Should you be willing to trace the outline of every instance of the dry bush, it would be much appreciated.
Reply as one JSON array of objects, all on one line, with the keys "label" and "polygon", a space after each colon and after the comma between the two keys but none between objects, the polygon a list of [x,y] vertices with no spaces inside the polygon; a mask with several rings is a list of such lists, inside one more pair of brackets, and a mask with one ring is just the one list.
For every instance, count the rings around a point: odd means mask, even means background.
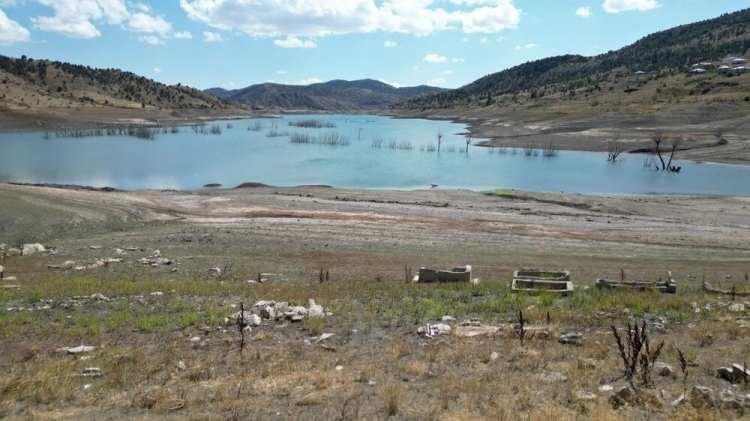
[{"label": "dry bush", "polygon": [[393,416],[398,415],[401,409],[400,407],[402,395],[404,392],[404,388],[400,384],[392,383],[385,386],[381,391],[381,398],[383,402],[385,413],[389,416]]}]

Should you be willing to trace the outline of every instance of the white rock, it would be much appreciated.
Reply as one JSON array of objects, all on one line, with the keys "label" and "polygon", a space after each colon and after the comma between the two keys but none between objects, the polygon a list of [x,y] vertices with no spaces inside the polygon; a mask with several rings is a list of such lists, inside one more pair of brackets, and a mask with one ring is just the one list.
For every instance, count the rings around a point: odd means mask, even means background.
[{"label": "white rock", "polygon": [[182,370],[186,370],[187,368],[187,367],[184,361],[180,360],[177,364],[178,369]]},{"label": "white rock", "polygon": [[733,312],[744,312],[745,310],[745,308],[744,304],[740,303],[734,303],[728,307],[729,310]]},{"label": "white rock", "polygon": [[334,336],[336,335],[332,333],[323,333],[316,339],[316,343],[329,339]]},{"label": "white rock", "polygon": [[24,244],[22,248],[22,255],[27,256],[32,255],[38,253],[42,253],[46,251],[46,249],[42,244],[36,243],[32,243],[34,244]]},{"label": "white rock", "polygon": [[80,354],[90,352],[95,350],[96,348],[95,346],[79,345],[81,346],[71,347],[65,347],[58,349],[58,351],[63,352],[65,352],[72,355]]},{"label": "white rock", "polygon": [[455,322],[456,320],[456,318],[452,316],[446,315],[441,318],[442,323],[443,322],[446,323],[451,322]]},{"label": "white rock", "polygon": [[341,371],[345,368],[343,366],[339,365],[335,367],[335,370],[337,371]]},{"label": "white rock", "polygon": [[164,293],[160,291],[157,291],[150,293],[150,295],[155,297],[159,297],[164,295]]},{"label": "white rock", "polygon": [[100,368],[96,367],[88,367],[83,369],[81,376],[86,377],[101,377],[104,375],[103,374]]},{"label": "white rock", "polygon": [[325,317],[325,312],[324,308],[320,305],[316,304],[314,300],[310,299],[308,303],[308,307],[307,314],[309,317],[316,318],[320,318]]},{"label": "white rock", "polygon": [[428,324],[425,326],[418,328],[417,333],[422,336],[429,338],[447,334],[450,334],[452,330],[451,326],[443,323],[436,324]]},{"label": "white rock", "polygon": [[490,355],[490,359],[491,361],[495,361],[499,358],[499,354],[495,351],[493,351]]},{"label": "white rock", "polygon": [[610,392],[614,389],[612,385],[606,384],[608,385],[602,385],[597,389],[601,392]]}]

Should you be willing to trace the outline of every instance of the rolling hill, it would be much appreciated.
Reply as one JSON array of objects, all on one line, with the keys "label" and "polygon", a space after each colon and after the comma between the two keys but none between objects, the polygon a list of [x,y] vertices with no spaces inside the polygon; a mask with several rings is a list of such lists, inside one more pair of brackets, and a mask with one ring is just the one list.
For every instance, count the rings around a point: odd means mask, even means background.
[{"label": "rolling hill", "polygon": [[[461,107],[486,106],[547,98],[566,100],[586,95],[590,97],[605,96],[611,90],[636,92],[641,85],[650,81],[684,75],[690,72],[694,64],[709,62],[707,73],[715,73],[732,56],[744,56],[750,47],[750,8],[713,19],[677,27],[650,35],[622,49],[591,57],[568,55],[553,57],[526,63],[497,73],[491,74],[458,89],[407,100],[395,105],[401,109],[443,109]],[[684,94],[694,94],[704,89],[684,89]]]},{"label": "rolling hill", "polygon": [[388,108],[396,103],[412,98],[444,91],[443,89],[429,86],[404,87],[398,88],[376,80],[367,79],[354,81],[336,80],[303,86],[267,83],[250,86],[239,90],[227,90],[220,88],[212,88],[204,92],[221,99],[249,106],[255,109],[272,110],[314,110],[339,111],[375,110]]},{"label": "rolling hill", "polygon": [[54,109],[77,108],[163,110],[219,110],[228,107],[225,102],[199,90],[181,85],[169,86],[132,73],[115,69],[98,69],[85,66],[46,60],[37,60],[25,57],[15,58],[0,55],[0,109],[23,112]]}]

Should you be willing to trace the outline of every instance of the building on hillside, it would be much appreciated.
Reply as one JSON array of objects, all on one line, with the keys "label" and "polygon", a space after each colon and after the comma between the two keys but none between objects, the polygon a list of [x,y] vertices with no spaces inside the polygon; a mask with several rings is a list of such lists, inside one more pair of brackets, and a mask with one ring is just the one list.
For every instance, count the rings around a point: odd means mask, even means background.
[{"label": "building on hillside", "polygon": [[731,62],[733,65],[741,65],[747,63],[747,60],[743,58],[733,58],[732,57]]},{"label": "building on hillside", "polygon": [[695,68],[691,70],[691,73],[696,74],[703,74],[707,72],[706,69],[702,68],[698,67],[700,68]]}]

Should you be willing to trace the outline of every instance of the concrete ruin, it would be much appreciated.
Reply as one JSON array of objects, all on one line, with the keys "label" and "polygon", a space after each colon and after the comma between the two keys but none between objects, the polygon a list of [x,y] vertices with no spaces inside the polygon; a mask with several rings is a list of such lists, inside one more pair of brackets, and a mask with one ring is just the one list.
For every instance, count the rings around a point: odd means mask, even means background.
[{"label": "concrete ruin", "polygon": [[522,270],[520,271],[515,271],[512,284],[512,291],[518,293],[527,293],[532,294],[547,293],[558,294],[564,296],[571,294],[574,290],[574,286],[570,279],[570,272],[566,271],[558,272],[549,272],[534,270]]},{"label": "concrete ruin", "polygon": [[413,278],[413,282],[418,283],[470,283],[475,285],[479,283],[479,279],[472,279],[472,267],[468,265],[461,267],[457,267],[450,270],[437,270],[421,267],[418,275]]},{"label": "concrete ruin", "polygon": [[666,281],[658,281],[654,282],[644,281],[615,281],[604,279],[598,279],[596,282],[596,287],[600,289],[615,290],[627,290],[644,291],[655,290],[663,293],[676,294],[677,290],[676,282],[671,278]]}]

